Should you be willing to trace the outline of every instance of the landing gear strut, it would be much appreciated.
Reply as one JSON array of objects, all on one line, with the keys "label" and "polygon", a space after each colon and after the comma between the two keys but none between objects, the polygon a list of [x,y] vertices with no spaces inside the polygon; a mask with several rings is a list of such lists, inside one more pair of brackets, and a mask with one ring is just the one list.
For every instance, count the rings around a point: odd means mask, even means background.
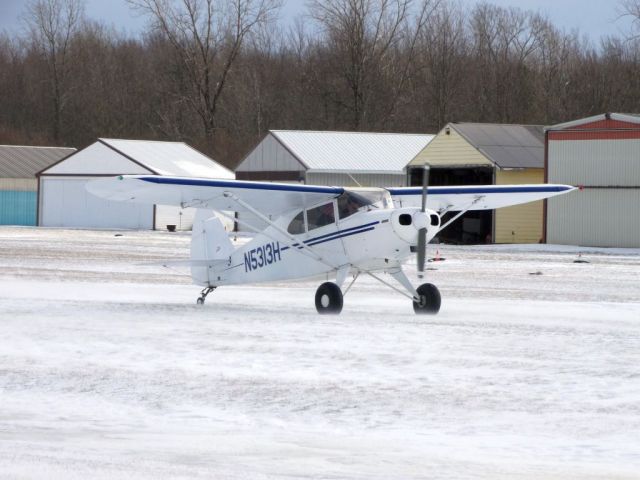
[{"label": "landing gear strut", "polygon": [[205,288],[201,291],[201,296],[197,298],[197,304],[199,305],[203,305],[208,294],[215,290],[217,288],[214,286],[210,286]]}]

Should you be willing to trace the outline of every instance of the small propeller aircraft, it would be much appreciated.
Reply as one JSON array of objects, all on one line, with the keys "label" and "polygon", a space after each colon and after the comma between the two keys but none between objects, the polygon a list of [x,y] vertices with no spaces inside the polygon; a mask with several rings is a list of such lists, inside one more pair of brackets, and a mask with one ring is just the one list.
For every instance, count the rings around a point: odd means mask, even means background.
[{"label": "small propeller aircraft", "polygon": [[[339,314],[343,307],[343,299],[360,274],[364,273],[411,299],[415,313],[436,315],[441,305],[441,296],[435,284],[424,283],[415,288],[402,269],[403,262],[415,251],[419,279],[424,275],[427,243],[440,231],[468,211],[500,208],[556,196],[574,190],[573,186],[548,184],[530,185],[428,187],[429,167],[425,166],[422,187],[380,188],[358,188],[144,175],[127,175],[90,181],[86,188],[92,194],[110,200],[137,203],[172,205],[197,208],[192,232],[190,265],[193,282],[204,287],[196,303],[203,304],[208,294],[220,286],[297,279],[320,276],[335,277],[335,282],[323,282],[316,291],[315,306],[319,314]],[[267,224],[263,230],[247,221],[237,220],[256,233],[254,238],[239,248],[234,248],[220,220],[213,211],[236,220],[230,212],[250,213]],[[442,215],[449,212],[459,212],[447,222],[441,225]],[[397,282],[397,286],[381,278],[380,273],[390,274]],[[351,273],[352,279],[347,288],[342,288]]]}]

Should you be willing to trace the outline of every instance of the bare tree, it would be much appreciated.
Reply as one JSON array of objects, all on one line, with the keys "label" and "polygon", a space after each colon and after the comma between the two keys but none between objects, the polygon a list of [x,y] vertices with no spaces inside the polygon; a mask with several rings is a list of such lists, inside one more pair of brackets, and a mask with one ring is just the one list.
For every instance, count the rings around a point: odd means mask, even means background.
[{"label": "bare tree", "polygon": [[538,22],[534,22],[535,14],[514,8],[504,8],[486,4],[479,4],[471,14],[471,27],[474,37],[478,72],[482,72],[483,76],[477,78],[478,82],[483,120],[506,122],[522,121],[533,98],[531,84],[530,58],[539,47],[539,30],[543,26]]},{"label": "bare tree", "polygon": [[619,10],[622,16],[628,16],[632,18],[632,23],[635,30],[639,33],[633,36],[634,39],[640,36],[640,0],[621,0],[619,4]]},{"label": "bare tree", "polygon": [[224,1],[206,0],[126,0],[133,6],[150,17],[153,29],[161,34],[167,39],[174,51],[176,61],[181,70],[177,76],[184,75],[183,86],[176,92],[200,117],[207,140],[211,142],[216,131],[219,102],[232,68],[248,35],[257,28],[271,20],[272,16],[280,6],[280,0],[228,0]]},{"label": "bare tree", "polygon": [[537,35],[539,47],[532,62],[536,71],[538,87],[537,92],[541,121],[546,124],[552,124],[561,121],[572,110],[567,103],[571,91],[577,87],[572,84],[570,73],[572,63],[579,55],[578,39],[575,33],[567,34],[562,32],[551,23],[547,18],[537,15],[532,19],[538,26],[535,30]]},{"label": "bare tree", "polygon": [[453,104],[461,95],[468,63],[468,38],[465,27],[465,18],[461,10],[446,3],[442,3],[437,9],[430,19],[419,38],[419,47],[415,61],[417,69],[415,80],[418,91],[425,94],[423,111],[419,118],[427,121],[426,128],[440,130],[448,120],[453,110]]},{"label": "bare tree", "polygon": [[37,50],[46,60],[49,74],[50,92],[53,109],[52,130],[54,142],[60,142],[62,118],[68,100],[69,88],[70,49],[72,38],[79,28],[83,19],[84,7],[84,0],[30,0],[26,6],[26,14],[24,19],[31,34],[31,40]]},{"label": "bare tree", "polygon": [[[329,48],[334,55],[338,70],[346,83],[350,98],[345,105],[352,113],[351,128],[358,130],[365,126],[377,123],[383,124],[393,111],[407,78],[409,63],[413,58],[417,37],[438,0],[423,0],[418,7],[418,11],[413,28],[409,23],[414,4],[413,0],[311,0],[310,5],[310,14],[326,32]],[[374,92],[385,75],[393,77],[395,88],[391,91],[387,90],[384,94],[391,101],[378,120],[368,118],[373,101]],[[400,49],[406,54],[402,60],[396,54]],[[381,99],[375,98],[379,104]]]}]

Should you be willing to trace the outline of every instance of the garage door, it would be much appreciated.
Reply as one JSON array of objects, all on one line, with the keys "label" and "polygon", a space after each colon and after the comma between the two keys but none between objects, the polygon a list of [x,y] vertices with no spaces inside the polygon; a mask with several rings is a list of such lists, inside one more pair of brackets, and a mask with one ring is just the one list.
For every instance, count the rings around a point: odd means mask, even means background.
[{"label": "garage door", "polygon": [[64,178],[42,177],[40,187],[40,226],[111,229],[153,229],[153,205],[146,205],[127,204],[120,202],[111,202],[94,196],[85,190],[85,185],[90,178]]}]

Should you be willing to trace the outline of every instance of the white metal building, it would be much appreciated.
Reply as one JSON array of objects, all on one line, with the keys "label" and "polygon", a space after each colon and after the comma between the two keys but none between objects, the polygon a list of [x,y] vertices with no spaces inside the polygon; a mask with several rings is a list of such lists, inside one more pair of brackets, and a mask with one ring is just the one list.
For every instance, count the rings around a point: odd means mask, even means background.
[{"label": "white metal building", "polygon": [[87,228],[164,229],[169,225],[176,225],[177,229],[187,230],[191,228],[195,210],[169,206],[132,205],[100,199],[88,193],[84,187],[88,181],[99,177],[129,174],[164,175],[231,179],[235,178],[233,172],[183,142],[172,142],[106,139],[98,139],[98,141],[39,172],[38,224],[42,226]]},{"label": "white metal building", "polygon": [[547,200],[546,212],[546,239],[548,243],[588,246],[615,247],[640,247],[640,116],[635,115],[610,113],[594,116],[553,126],[546,129],[546,169],[548,182],[581,186],[583,190]]}]

